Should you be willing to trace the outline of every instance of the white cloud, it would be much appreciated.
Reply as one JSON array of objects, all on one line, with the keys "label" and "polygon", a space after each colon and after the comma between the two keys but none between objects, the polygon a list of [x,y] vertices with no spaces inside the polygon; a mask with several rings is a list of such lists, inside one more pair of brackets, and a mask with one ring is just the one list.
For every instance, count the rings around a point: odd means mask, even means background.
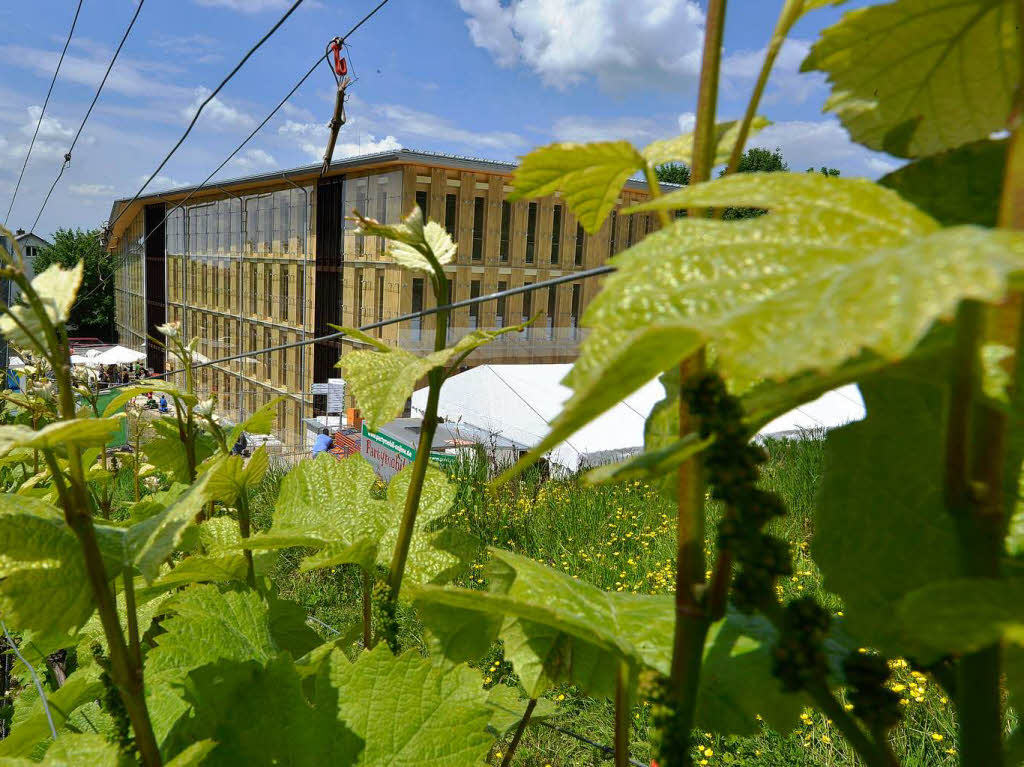
[{"label": "white cloud", "polygon": [[64,127],[59,120],[51,115],[45,115],[40,123],[39,118],[42,111],[42,107],[34,105],[27,108],[29,119],[21,128],[22,133],[30,138],[35,131],[37,123],[39,123],[38,138],[44,139],[51,138],[70,138],[74,133],[74,129]]},{"label": "white cloud", "polygon": [[[342,158],[401,149],[403,144],[393,135],[388,135],[380,139],[371,133],[362,133],[358,130],[353,131],[351,125],[347,125],[340,134],[334,150],[333,159],[337,160]],[[278,128],[278,134],[290,140],[313,161],[322,161],[329,132],[324,124],[288,120]],[[356,141],[349,140],[355,135]]]},{"label": "white cloud", "polygon": [[[235,108],[228,105],[217,97],[213,97],[202,110],[202,116],[208,124],[223,128],[238,127],[248,127],[254,123],[253,117]],[[205,87],[201,86],[194,89],[194,99],[190,104],[181,110],[182,116],[187,120],[194,118],[204,100],[209,96],[212,91]]]},{"label": "white cloud", "polygon": [[389,104],[373,107],[376,116],[380,118],[378,123],[386,126],[388,131],[400,135],[405,134],[452,142],[497,151],[513,152],[517,148],[524,146],[526,142],[519,134],[505,131],[492,131],[476,132],[459,127],[450,120],[435,114],[419,111],[401,105]]},{"label": "white cloud", "polygon": [[[784,42],[774,64],[762,102],[763,106],[781,103],[794,105],[806,102],[816,90],[824,87],[826,77],[822,74],[800,72],[800,65],[809,52],[811,44],[803,40],[790,38]],[[757,77],[764,60],[766,48],[752,51],[739,51],[727,54],[722,63],[722,86],[726,95],[747,99],[751,88]]]},{"label": "white cloud", "polygon": [[802,171],[809,167],[829,166],[839,169],[843,176],[863,176],[875,178],[896,167],[893,160],[886,155],[869,150],[853,142],[846,131],[836,119],[828,118],[820,121],[781,121],[769,126],[751,138],[748,145],[773,149],[779,146],[787,163],[793,171]]},{"label": "white cloud", "polygon": [[261,149],[250,149],[232,159],[231,165],[243,170],[254,170],[278,167],[278,163],[276,159],[267,152]]},{"label": "white cloud", "polygon": [[367,134],[364,140],[356,142],[340,142],[336,144],[333,157],[334,160],[361,155],[398,150],[402,148],[402,144],[393,136],[389,135],[378,140],[372,134]]},{"label": "white cloud", "polygon": [[521,63],[536,72],[547,85],[564,88],[594,76],[602,86],[613,91],[622,91],[635,86],[691,91],[696,84],[703,36],[704,14],[695,0],[631,0],[626,9],[620,0],[512,0],[506,4],[499,0],[459,0],[460,6],[469,16],[466,23],[474,44],[490,52],[499,66],[511,67]]},{"label": "white cloud", "polygon": [[551,131],[557,140],[579,142],[603,141],[624,139],[641,146],[666,134],[654,121],[648,118],[623,117],[619,118],[596,118],[585,116],[567,116],[557,119]]},{"label": "white cloud", "polygon": [[322,159],[326,146],[326,142],[328,135],[328,128],[320,123],[288,120],[278,128],[278,134],[288,139],[293,143],[305,154],[314,160]]},{"label": "white cloud", "polygon": [[679,115],[678,120],[678,126],[681,134],[691,133],[695,128],[695,122],[696,116],[694,112],[686,112]]},{"label": "white cloud", "polygon": [[114,186],[105,184],[72,184],[68,186],[68,191],[78,196],[93,197],[99,196],[108,197],[114,193]]},{"label": "white cloud", "polygon": [[223,44],[213,37],[199,33],[184,35],[162,34],[151,40],[150,45],[160,50],[165,54],[180,57],[186,57],[190,60],[201,64],[213,62],[222,58],[221,49]]},{"label": "white cloud", "polygon": [[[179,180],[167,175],[161,174],[155,177],[146,189],[146,193],[189,186],[191,184],[187,181]],[[148,175],[144,175],[137,178],[140,185],[148,179]]]},{"label": "white cloud", "polygon": [[286,116],[309,122],[313,121],[315,117],[311,110],[294,105],[290,101],[286,101],[282,106],[281,110]]}]

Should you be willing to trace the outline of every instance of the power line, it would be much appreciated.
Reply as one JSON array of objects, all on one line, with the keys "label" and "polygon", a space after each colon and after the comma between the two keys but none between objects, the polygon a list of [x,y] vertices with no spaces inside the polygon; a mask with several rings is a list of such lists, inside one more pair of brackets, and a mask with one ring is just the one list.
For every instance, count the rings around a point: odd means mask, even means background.
[{"label": "power line", "polygon": [[127,39],[144,4],[145,0],[139,0],[136,10],[116,50],[96,91],[92,101],[82,121],[66,154],[56,179],[51,186],[32,225],[32,230],[34,230],[53,191],[60,179],[65,168],[70,164],[72,152],[99,97],[102,90],[124,44]]},{"label": "power line", "polygon": [[29,146],[26,155],[4,222],[5,228],[15,201],[30,157],[56,80],[58,76],[63,60],[72,38],[82,5],[82,0],[79,0],[76,10],[64,47],[60,55],[59,60],[49,87]]},{"label": "power line", "polygon": [[185,131],[142,186],[109,226],[112,227],[120,217],[122,213],[132,205],[162,169],[189,135],[203,110],[217,95],[250,58],[277,30],[299,6],[305,0],[296,0],[273,27],[258,40],[212,92],[205,99],[200,105]]}]

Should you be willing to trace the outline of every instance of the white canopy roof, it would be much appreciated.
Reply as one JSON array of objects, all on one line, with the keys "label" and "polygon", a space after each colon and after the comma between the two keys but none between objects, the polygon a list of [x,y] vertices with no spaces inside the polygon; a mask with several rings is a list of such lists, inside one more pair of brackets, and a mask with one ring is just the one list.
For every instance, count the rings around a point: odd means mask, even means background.
[{"label": "white canopy roof", "polygon": [[147,355],[143,352],[137,351],[118,345],[110,348],[94,356],[95,361],[102,365],[121,364],[128,364],[143,360]]},{"label": "white canopy roof", "polygon": [[[549,430],[549,424],[560,412],[572,391],[560,383],[572,366],[568,364],[536,364],[532,365],[482,365],[457,375],[445,382],[440,398],[439,415],[447,420],[462,421],[484,430],[530,446],[537,445]],[[653,406],[664,397],[664,388],[654,379],[554,448],[549,455],[552,462],[572,471],[579,469],[582,464],[594,465],[614,460],[637,451],[642,447],[644,423]],[[836,390],[772,421],[760,434],[790,436],[811,430],[831,428],[864,418],[865,410],[857,386],[851,385]],[[420,416],[426,404],[426,388],[414,392],[412,399],[413,411]]]}]

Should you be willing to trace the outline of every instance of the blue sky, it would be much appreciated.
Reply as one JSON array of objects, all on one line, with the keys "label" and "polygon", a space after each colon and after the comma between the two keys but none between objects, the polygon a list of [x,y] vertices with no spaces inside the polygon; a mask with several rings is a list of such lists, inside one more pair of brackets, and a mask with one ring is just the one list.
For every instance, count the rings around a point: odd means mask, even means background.
[{"label": "blue sky", "polygon": [[[638,145],[687,130],[692,119],[706,0],[392,0],[350,40],[355,82],[335,157],[403,146],[497,159],[514,159],[534,146],[557,140],[629,139]],[[44,235],[61,226],[97,227],[108,216],[112,199],[133,193],[184,129],[197,103],[281,14],[287,0],[148,0],[36,231]],[[334,35],[342,33],[375,4],[374,0],[307,0],[206,109],[192,134],[150,188],[154,190],[202,180],[287,92]],[[894,160],[853,145],[838,122],[821,111],[828,92],[823,76],[798,74],[800,62],[820,30],[863,1],[815,12],[802,20],[784,49],[761,111],[776,123],[751,142],[781,149],[794,170],[828,163],[850,176],[876,177],[897,166]],[[33,0],[0,6],[0,106],[0,209],[5,211],[74,10],[75,0]],[[29,227],[135,6],[133,0],[86,0],[8,226]],[[334,96],[333,79],[324,66],[221,174],[224,178],[312,163],[322,155]],[[732,0],[729,5],[719,115],[724,119],[741,115],[782,0]]]}]

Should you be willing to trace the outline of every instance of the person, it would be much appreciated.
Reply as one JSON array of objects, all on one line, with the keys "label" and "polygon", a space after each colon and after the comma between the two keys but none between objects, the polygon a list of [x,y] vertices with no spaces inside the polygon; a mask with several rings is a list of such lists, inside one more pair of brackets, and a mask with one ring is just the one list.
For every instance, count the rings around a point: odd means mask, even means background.
[{"label": "person", "polygon": [[239,436],[231,451],[233,455],[237,455],[242,456],[247,447],[247,439],[243,431]]},{"label": "person", "polygon": [[165,395],[161,394],[159,402],[159,412],[164,413],[169,412],[167,400]]},{"label": "person", "polygon": [[320,453],[326,452],[332,446],[332,440],[328,429],[323,427],[315,439],[312,451],[312,455],[314,458]]}]

